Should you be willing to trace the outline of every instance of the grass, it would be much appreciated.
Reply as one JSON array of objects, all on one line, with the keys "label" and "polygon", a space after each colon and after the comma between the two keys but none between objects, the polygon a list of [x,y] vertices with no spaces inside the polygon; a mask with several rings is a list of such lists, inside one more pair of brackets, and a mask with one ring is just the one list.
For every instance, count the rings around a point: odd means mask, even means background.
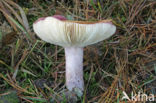
[{"label": "grass", "polygon": [[[20,102],[37,103],[53,102],[60,103],[59,98],[63,98],[62,103],[67,103],[66,99],[59,94],[64,91],[65,85],[65,64],[64,51],[62,47],[57,46],[46,43],[38,38],[32,30],[32,24],[37,18],[56,14],[64,15],[70,19],[79,20],[93,20],[112,19],[114,24],[117,26],[117,30],[114,36],[102,42],[84,48],[84,71],[85,89],[83,97],[78,99],[78,103],[123,103],[122,97],[124,90],[130,97],[132,90],[135,94],[141,91],[147,94],[152,94],[156,95],[156,23],[156,2],[151,0],[108,0],[96,2],[92,0],[89,2],[82,2],[82,0],[72,1],[66,0],[65,2],[60,0],[58,2],[51,0],[39,0],[21,1],[17,0],[15,2],[4,0],[0,2],[0,12],[1,10],[0,19],[0,59],[0,96],[9,90],[15,90]],[[125,103],[131,103],[131,101],[125,100]]]}]

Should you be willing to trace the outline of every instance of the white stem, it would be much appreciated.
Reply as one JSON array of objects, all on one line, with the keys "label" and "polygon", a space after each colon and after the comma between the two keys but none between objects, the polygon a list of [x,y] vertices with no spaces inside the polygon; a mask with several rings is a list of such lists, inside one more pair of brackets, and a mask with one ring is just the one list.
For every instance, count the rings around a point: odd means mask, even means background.
[{"label": "white stem", "polygon": [[76,89],[80,89],[82,91],[84,90],[84,86],[83,73],[83,48],[75,47],[66,47],[65,50],[66,66],[66,84],[67,88],[71,91],[75,88]]}]

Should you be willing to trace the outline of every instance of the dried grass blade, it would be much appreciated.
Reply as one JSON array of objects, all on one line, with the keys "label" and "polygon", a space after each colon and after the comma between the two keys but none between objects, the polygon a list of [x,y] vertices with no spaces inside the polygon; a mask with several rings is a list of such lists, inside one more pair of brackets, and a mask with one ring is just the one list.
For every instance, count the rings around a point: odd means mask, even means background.
[{"label": "dried grass blade", "polygon": [[12,68],[4,62],[5,61],[0,60],[0,64],[2,64],[6,66],[6,67],[12,71],[14,69]]},{"label": "dried grass blade", "polygon": [[30,28],[29,25],[27,18],[24,11],[23,10],[20,6],[12,1],[6,0],[5,1],[14,6],[18,9],[19,9],[23,22],[23,25],[28,32],[31,30],[28,28]]},{"label": "dried grass blade", "polygon": [[23,31],[24,35],[25,33],[27,37],[30,41],[31,39],[31,37],[30,36],[23,26],[20,24],[14,19],[10,16],[8,14],[8,18],[15,24],[16,24],[17,27],[22,31]]},{"label": "dried grass blade", "polygon": [[43,98],[37,97],[24,96],[22,96],[22,98],[30,100],[34,100],[40,102],[47,102],[47,100]]},{"label": "dried grass blade", "polygon": [[17,64],[14,69],[15,71],[12,78],[15,79],[19,69],[19,66],[25,58],[27,56],[28,52],[28,51],[25,50],[23,53],[22,57],[21,58]]},{"label": "dried grass blade", "polygon": [[16,32],[17,30],[16,25],[9,19],[9,15],[11,17],[4,9],[0,8],[0,10],[6,18],[7,20],[13,28]]},{"label": "dried grass blade", "polygon": [[25,69],[21,69],[22,72],[26,73],[35,77],[36,77],[38,76],[29,71]]},{"label": "dried grass blade", "polygon": [[25,89],[21,87],[15,83],[11,80],[7,79],[4,75],[3,77],[3,74],[0,73],[0,78],[2,78],[9,84],[14,88],[19,91],[24,92],[30,94],[34,94],[30,92],[29,92]]},{"label": "dried grass blade", "polygon": [[7,2],[3,1],[2,1],[10,10],[15,16],[22,25],[23,23],[23,22],[21,18],[16,12]]}]

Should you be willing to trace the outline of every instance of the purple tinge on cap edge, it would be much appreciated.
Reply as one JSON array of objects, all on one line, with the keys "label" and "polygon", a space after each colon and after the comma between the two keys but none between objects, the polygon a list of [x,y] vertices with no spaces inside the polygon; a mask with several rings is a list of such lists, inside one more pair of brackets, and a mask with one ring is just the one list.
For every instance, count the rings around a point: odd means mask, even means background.
[{"label": "purple tinge on cap edge", "polygon": [[55,16],[51,16],[53,17],[60,20],[67,20],[64,16],[60,15],[53,15]]},{"label": "purple tinge on cap edge", "polygon": [[[55,18],[57,19],[60,20],[64,21],[62,20],[67,20],[64,16],[60,15],[53,15],[55,16],[50,16]],[[40,18],[34,22],[34,24],[40,21],[45,19],[47,17],[42,17]],[[113,24],[110,20],[109,22],[105,22],[105,23],[112,24],[113,26]]]},{"label": "purple tinge on cap edge", "polygon": [[109,22],[105,22],[112,25],[113,25],[113,24],[110,20]]},{"label": "purple tinge on cap edge", "polygon": [[[59,20],[67,20],[64,16],[60,15],[55,15],[50,17],[53,17]],[[40,21],[45,19],[47,17],[42,17],[40,18],[34,22],[34,24]]]},{"label": "purple tinge on cap edge", "polygon": [[47,17],[42,17],[40,18],[33,23],[35,24],[40,21],[45,19]]}]

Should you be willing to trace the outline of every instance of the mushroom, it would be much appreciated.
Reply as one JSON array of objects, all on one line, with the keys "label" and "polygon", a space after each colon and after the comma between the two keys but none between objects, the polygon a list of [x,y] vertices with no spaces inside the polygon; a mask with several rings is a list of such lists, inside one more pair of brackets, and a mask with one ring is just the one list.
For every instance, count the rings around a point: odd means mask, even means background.
[{"label": "mushroom", "polygon": [[108,38],[114,34],[116,30],[116,27],[112,24],[111,20],[107,20],[93,21],[92,22],[86,21],[75,21],[67,20],[64,16],[58,15],[53,15],[55,16],[43,17],[45,18],[40,18],[35,22],[33,24],[33,28],[35,33],[43,40],[49,43],[57,45],[64,47],[65,51],[66,69],[66,86],[69,91],[74,91],[78,90],[79,92],[83,92],[84,90],[83,70],[83,48],[88,45],[94,44]]}]

